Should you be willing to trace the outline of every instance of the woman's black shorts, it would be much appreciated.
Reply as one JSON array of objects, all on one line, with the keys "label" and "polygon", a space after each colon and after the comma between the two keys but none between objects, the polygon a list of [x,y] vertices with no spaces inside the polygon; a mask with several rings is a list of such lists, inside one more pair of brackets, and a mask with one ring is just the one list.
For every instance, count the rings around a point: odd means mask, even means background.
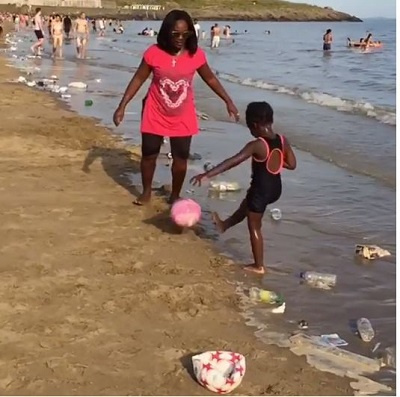
[{"label": "woman's black shorts", "polygon": [[[189,158],[192,136],[187,136],[185,137],[171,137],[170,139],[171,151],[173,158],[177,158],[186,160]],[[160,151],[163,140],[163,136],[149,133],[142,133],[142,157],[158,155]]]}]

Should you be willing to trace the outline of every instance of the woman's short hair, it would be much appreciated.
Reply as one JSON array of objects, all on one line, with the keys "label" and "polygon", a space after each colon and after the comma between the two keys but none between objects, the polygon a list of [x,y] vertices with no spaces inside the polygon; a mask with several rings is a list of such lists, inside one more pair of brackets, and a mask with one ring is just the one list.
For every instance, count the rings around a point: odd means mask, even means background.
[{"label": "woman's short hair", "polygon": [[174,54],[174,48],[172,40],[172,32],[174,29],[176,22],[181,20],[186,22],[188,26],[188,30],[192,34],[185,40],[185,49],[190,53],[188,54],[193,55],[197,52],[198,46],[198,41],[196,33],[192,19],[189,14],[185,11],[181,10],[171,10],[165,17],[163,21],[159,32],[157,36],[157,43],[160,49],[170,54]]}]

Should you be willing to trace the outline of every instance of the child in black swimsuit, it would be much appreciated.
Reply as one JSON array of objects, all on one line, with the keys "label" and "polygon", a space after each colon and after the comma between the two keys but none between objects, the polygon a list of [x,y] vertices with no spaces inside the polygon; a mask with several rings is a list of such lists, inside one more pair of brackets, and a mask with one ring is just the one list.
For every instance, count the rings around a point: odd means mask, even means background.
[{"label": "child in black swimsuit", "polygon": [[246,123],[251,133],[256,139],[251,141],[236,155],[227,159],[206,173],[200,174],[191,179],[191,184],[200,186],[203,179],[214,177],[238,165],[251,157],[252,161],[252,177],[250,187],[244,200],[234,214],[222,222],[217,213],[213,214],[214,221],[219,231],[223,232],[241,222],[247,217],[254,263],[245,267],[245,269],[261,274],[265,273],[264,264],[263,239],[262,234],[262,219],[267,206],[275,202],[280,198],[282,190],[281,178],[280,174],[283,168],[294,170],[296,166],[296,158],[290,144],[286,138],[275,133],[272,128],[273,120],[273,110],[267,102],[253,102],[248,105],[246,112]]}]

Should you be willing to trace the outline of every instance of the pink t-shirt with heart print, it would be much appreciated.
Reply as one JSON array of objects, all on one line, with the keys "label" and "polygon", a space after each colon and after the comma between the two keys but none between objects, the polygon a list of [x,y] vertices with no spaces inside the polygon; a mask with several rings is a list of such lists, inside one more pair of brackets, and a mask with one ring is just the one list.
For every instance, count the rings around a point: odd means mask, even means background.
[{"label": "pink t-shirt with heart print", "polygon": [[160,49],[157,45],[153,45],[144,52],[144,60],[151,68],[153,75],[152,81],[148,91],[142,116],[141,129],[141,133],[150,133],[167,137],[178,137],[191,136],[197,134],[199,129],[195,106],[193,90],[193,77],[197,70],[206,63],[206,57],[204,51],[199,48],[195,54],[191,56],[187,51],[178,56],[174,56],[167,53]]}]

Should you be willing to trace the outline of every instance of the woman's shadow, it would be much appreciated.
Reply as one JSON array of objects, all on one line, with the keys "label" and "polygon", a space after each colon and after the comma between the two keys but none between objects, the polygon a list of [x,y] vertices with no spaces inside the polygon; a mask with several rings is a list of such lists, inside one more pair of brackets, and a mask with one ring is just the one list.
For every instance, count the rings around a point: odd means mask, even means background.
[{"label": "woman's shadow", "polygon": [[90,166],[98,159],[100,159],[103,168],[107,175],[131,194],[137,198],[140,194],[138,188],[134,185],[132,179],[128,176],[131,174],[138,174],[140,171],[140,157],[137,155],[123,148],[113,148],[93,146],[88,152],[82,167],[82,171],[86,173],[90,173]]}]

